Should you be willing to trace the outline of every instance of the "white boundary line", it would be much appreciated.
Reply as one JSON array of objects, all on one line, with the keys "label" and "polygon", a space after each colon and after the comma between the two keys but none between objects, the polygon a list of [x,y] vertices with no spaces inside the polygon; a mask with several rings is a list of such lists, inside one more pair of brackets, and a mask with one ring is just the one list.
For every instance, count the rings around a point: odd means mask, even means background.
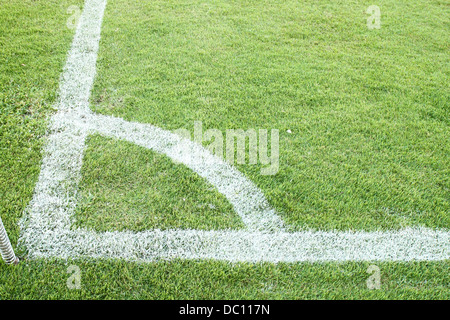
[{"label": "white boundary line", "polygon": [[[29,205],[21,222],[21,243],[26,247],[30,258],[50,257],[69,258],[89,257],[94,258],[117,258],[139,261],[180,258],[191,259],[215,259],[231,261],[267,261],[271,262],[392,260],[397,261],[422,260],[442,260],[450,258],[450,232],[443,230],[434,230],[426,228],[410,228],[396,231],[376,232],[303,231],[289,233],[284,230],[282,221],[268,203],[261,191],[238,171],[197,144],[149,124],[129,122],[119,118],[95,114],[89,108],[89,98],[96,70],[96,63],[102,20],[107,0],[86,0],[83,11],[61,79],[57,114],[52,117],[41,170],[33,198]],[[128,141],[166,155],[173,160],[184,164],[211,183],[220,192],[225,195],[246,225],[246,230],[201,231],[197,230],[152,230],[141,232],[97,232],[83,228],[73,229],[78,186],[86,137],[94,133]],[[195,162],[185,155],[186,147],[195,154]]]}]

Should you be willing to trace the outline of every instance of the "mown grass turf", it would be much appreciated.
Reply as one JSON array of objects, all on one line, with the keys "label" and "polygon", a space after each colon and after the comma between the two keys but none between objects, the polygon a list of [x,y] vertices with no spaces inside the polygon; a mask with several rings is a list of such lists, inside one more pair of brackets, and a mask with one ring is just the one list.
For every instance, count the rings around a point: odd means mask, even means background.
[{"label": "mown grass turf", "polygon": [[[7,299],[25,298],[30,299],[214,299],[396,299],[450,299],[448,270],[450,266],[449,262],[433,263],[377,263],[381,270],[381,290],[367,290],[366,281],[369,276],[366,272],[371,263],[318,264],[255,264],[241,263],[233,264],[215,261],[176,261],[147,264],[140,264],[121,262],[92,262],[70,261],[66,262],[58,260],[44,261],[27,261],[16,267],[1,267],[0,280],[0,297]],[[81,290],[69,290],[66,286],[67,279],[71,274],[67,274],[67,268],[73,263],[81,268]]]},{"label": "mown grass turf", "polygon": [[[140,231],[157,228],[162,229],[174,228],[210,230],[215,229],[239,229],[244,225],[225,197],[188,168],[182,165],[173,163],[171,159],[151,151],[127,142],[121,142],[96,135],[88,139],[86,154],[83,164],[83,174],[84,178],[80,186],[81,194],[78,207],[79,225],[86,226],[99,231],[118,230],[129,230]],[[127,155],[125,158],[118,155]]]},{"label": "mown grass turf", "polygon": [[84,1],[37,1],[31,0],[19,1],[0,0],[0,214],[14,244],[17,240],[19,231],[17,223],[26,205],[30,201],[40,168],[41,152],[47,127],[47,118],[51,113],[57,92],[60,75],[73,37],[73,31],[66,27],[67,16],[66,11],[71,4],[80,6]]},{"label": "mown grass turf", "polygon": [[[214,298],[231,299],[254,298],[277,298],[406,299],[450,299],[449,262],[377,263],[381,270],[381,290],[368,290],[366,286],[368,262],[310,264],[306,263],[284,264],[233,264],[215,261],[176,261],[139,264],[116,261],[96,261],[28,260],[24,256],[19,266],[7,266],[0,261],[0,299],[71,299],[82,298],[105,299],[153,299]],[[0,168],[0,213],[15,248],[19,234],[17,223],[30,199],[39,171],[41,156],[40,150],[45,140],[46,118],[51,114],[59,79],[74,32],[66,28],[67,8],[75,4],[81,5],[81,1],[20,0],[0,0]],[[411,21],[407,27],[432,39],[417,50],[418,59],[427,54],[433,44],[433,32],[439,35],[443,25],[440,21],[448,14],[447,2],[430,2],[426,10],[407,11],[422,2],[415,1],[404,4],[403,14],[396,16],[399,21]],[[435,117],[437,125],[428,130],[432,133],[448,128],[448,106],[432,88],[444,84],[437,74],[424,73],[423,83],[412,83],[420,96],[425,113],[418,112],[417,117]],[[97,147],[108,158],[110,153],[128,147],[120,142],[102,148],[103,138],[92,137],[86,157],[95,157]],[[81,270],[82,290],[69,290],[66,285],[68,277],[67,266],[77,264]],[[324,1],[313,4],[304,3],[303,11],[318,6],[345,16],[347,10],[336,10],[342,5]],[[263,188],[265,179],[272,179],[273,188],[278,188],[276,180],[280,177],[257,177],[255,168],[253,179]],[[448,163],[448,155],[444,154],[441,160],[429,159],[430,163],[437,166]],[[273,200],[276,192],[264,191],[279,210],[283,206]],[[423,187],[432,179],[424,168],[423,175]],[[420,150],[420,141],[413,140],[407,147]],[[96,166],[88,162],[84,168],[84,174],[93,171]],[[446,140],[442,139],[433,145],[439,153]],[[448,191],[448,181],[444,179],[444,193],[429,193],[445,196]],[[84,176],[84,190],[88,190],[90,175]],[[192,125],[177,118],[181,126],[191,129]],[[108,10],[121,3],[110,0]],[[434,176],[436,181],[445,176],[445,171]],[[176,171],[176,165],[170,165],[166,172]],[[421,91],[426,83],[430,86],[428,93]],[[395,117],[400,120],[409,114],[400,114]],[[145,163],[136,167],[136,172],[145,167]],[[250,176],[252,168],[242,168]],[[146,152],[147,159],[158,158]],[[190,120],[203,119],[194,114]],[[400,212],[407,212],[399,202]],[[173,3],[174,10],[182,5]],[[295,195],[286,193],[287,200]],[[446,71],[443,63],[440,73]],[[424,19],[427,13],[433,18]],[[219,123],[221,119],[217,117],[213,120]],[[395,164],[389,162],[386,169]],[[321,227],[333,227],[330,223]],[[430,222],[432,227],[440,224]],[[316,162],[320,169],[320,158]],[[415,18],[418,24],[411,24]],[[342,8],[352,8],[349,4]]]},{"label": "mown grass turf", "polygon": [[372,3],[365,1],[215,1],[144,1],[115,0],[108,4],[102,30],[97,76],[92,97],[93,110],[122,117],[128,120],[150,123],[169,130],[184,128],[193,131],[194,121],[202,121],[203,129],[216,128],[225,133],[225,129],[280,129],[280,171],[275,176],[261,176],[260,165],[238,165],[239,169],[260,187],[287,224],[293,228],[383,230],[412,226],[449,228],[449,154],[450,150],[449,111],[449,7],[443,3],[424,1],[381,1],[382,27],[378,30],[368,30],[365,9]]}]

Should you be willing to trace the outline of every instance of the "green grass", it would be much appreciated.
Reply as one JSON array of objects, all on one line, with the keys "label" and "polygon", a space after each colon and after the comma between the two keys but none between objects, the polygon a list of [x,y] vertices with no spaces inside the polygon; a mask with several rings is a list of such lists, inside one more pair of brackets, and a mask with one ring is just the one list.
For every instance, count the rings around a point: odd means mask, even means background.
[{"label": "green grass", "polygon": [[[276,176],[259,176],[260,166],[238,165],[239,169],[260,187],[288,225],[298,228],[374,230],[397,228],[408,225],[449,228],[449,55],[449,1],[415,1],[401,3],[381,0],[382,29],[369,31],[365,25],[367,2],[305,1],[213,1],[207,2],[185,1],[153,2],[109,0],[102,31],[97,75],[92,101],[94,111],[157,125],[166,129],[193,128],[193,120],[202,120],[204,129],[260,128],[280,130],[280,170]],[[450,299],[449,262],[375,263],[381,268],[381,290],[368,290],[366,286],[368,262],[334,263],[233,264],[215,261],[175,261],[140,264],[117,261],[95,261],[29,260],[25,257],[19,266],[0,265],[0,299],[244,299],[313,299]],[[0,0],[0,214],[15,247],[19,236],[18,222],[31,198],[39,170],[48,117],[52,114],[60,76],[74,33],[66,27],[69,5],[81,5],[82,1]],[[77,224],[101,230],[112,230],[179,227],[208,229],[239,228],[240,223],[226,201],[204,181],[182,166],[172,163],[165,157],[123,142],[92,136],[89,140],[84,164]],[[77,264],[82,272],[82,290],[68,290],[67,285],[67,266]]]},{"label": "green grass", "polygon": [[[87,148],[82,170],[84,177],[80,186],[81,194],[78,210],[79,219],[78,224],[99,231],[117,230],[121,231],[125,229],[139,231],[158,228],[163,229],[174,228],[211,230],[212,229],[237,229],[243,227],[242,222],[224,196],[185,166],[173,163],[169,158],[126,142],[119,142],[99,136],[95,136],[88,139]],[[120,158],[116,155],[128,155]]]},{"label": "green grass", "polygon": [[[368,290],[366,286],[368,263],[322,264],[252,264],[242,263],[234,264],[212,261],[180,261],[162,262],[155,264],[138,264],[122,262],[99,262],[63,261],[54,260],[50,261],[27,261],[16,267],[1,267],[0,280],[0,297],[7,299],[23,298],[28,299],[434,299],[450,299],[448,270],[450,266],[449,262],[433,263],[377,263],[381,270],[381,290]],[[81,270],[81,290],[66,289],[67,269],[70,264],[77,264]]]},{"label": "green grass", "polygon": [[53,103],[56,97],[60,75],[73,37],[73,32],[66,27],[66,9],[73,4],[81,5],[83,1],[36,1],[32,0],[20,1],[0,0],[0,7],[0,197],[0,215],[10,234],[11,241],[16,244],[19,234],[18,221],[31,198],[40,168],[41,152],[47,127],[47,119],[53,110]]},{"label": "green grass", "polygon": [[366,10],[370,2],[291,1],[138,1],[118,0],[108,4],[102,30],[97,76],[91,101],[94,111],[136,121],[150,123],[169,130],[184,128],[193,131],[194,121],[202,121],[204,130],[215,128],[225,133],[225,129],[280,129],[280,170],[275,176],[260,176],[260,166],[241,165],[236,166],[261,188],[273,206],[293,229],[387,230],[410,226],[449,228],[449,156],[450,150],[449,109],[449,7],[442,4],[421,1],[405,4],[389,1],[380,2],[383,23],[380,31],[366,28]]}]

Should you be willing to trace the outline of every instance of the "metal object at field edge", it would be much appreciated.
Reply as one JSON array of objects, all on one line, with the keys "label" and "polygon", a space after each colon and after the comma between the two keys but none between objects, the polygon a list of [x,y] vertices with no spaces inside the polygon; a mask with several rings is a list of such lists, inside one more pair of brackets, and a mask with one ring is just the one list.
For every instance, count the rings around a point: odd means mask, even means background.
[{"label": "metal object at field edge", "polygon": [[7,264],[18,264],[19,260],[15,255],[9,239],[1,219],[0,217],[0,252],[2,257]]}]

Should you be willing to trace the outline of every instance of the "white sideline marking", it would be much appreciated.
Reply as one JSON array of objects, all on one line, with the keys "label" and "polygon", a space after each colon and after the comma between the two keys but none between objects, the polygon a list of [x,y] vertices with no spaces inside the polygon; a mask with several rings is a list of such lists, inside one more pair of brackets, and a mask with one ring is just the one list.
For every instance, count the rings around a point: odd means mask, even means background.
[{"label": "white sideline marking", "polygon": [[[96,70],[96,62],[102,21],[106,0],[86,0],[84,8],[61,79],[58,111],[52,118],[40,174],[33,197],[21,222],[21,242],[28,250],[29,258],[51,257],[68,258],[86,257],[97,258],[118,258],[137,261],[149,261],[178,258],[193,259],[214,259],[232,261],[266,261],[270,262],[391,260],[396,261],[423,260],[442,260],[450,258],[450,235],[448,231],[423,228],[410,228],[396,231],[372,232],[307,231],[290,233],[285,231],[281,220],[270,206],[261,191],[238,171],[197,144],[149,124],[128,122],[119,118],[94,114],[89,108],[89,98]],[[72,228],[86,136],[95,133],[128,141],[166,155],[175,161],[181,162],[206,179],[226,196],[246,225],[246,230],[201,231],[197,230],[150,230],[142,232],[97,232],[83,228]],[[191,161],[183,155],[187,145],[201,161]]]}]

